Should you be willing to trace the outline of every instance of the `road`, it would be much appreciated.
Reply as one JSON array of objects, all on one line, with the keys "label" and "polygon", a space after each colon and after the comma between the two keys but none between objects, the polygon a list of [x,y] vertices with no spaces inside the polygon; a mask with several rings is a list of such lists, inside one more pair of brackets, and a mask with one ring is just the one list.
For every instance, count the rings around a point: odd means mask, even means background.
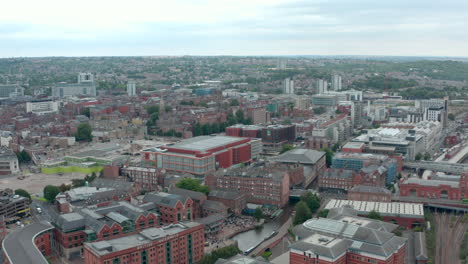
[{"label": "road", "polygon": [[460,251],[460,247],[463,237],[468,227],[462,220],[464,216],[442,213],[433,214],[434,216],[437,227],[436,228],[436,241],[435,260],[435,264],[445,264],[449,263],[454,264],[460,264],[459,255]]}]

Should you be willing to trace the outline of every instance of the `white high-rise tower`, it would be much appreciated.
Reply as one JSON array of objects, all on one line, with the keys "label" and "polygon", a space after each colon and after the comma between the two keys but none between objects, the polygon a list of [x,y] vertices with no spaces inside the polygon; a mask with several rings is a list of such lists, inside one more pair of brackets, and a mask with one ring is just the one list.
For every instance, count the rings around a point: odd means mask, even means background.
[{"label": "white high-rise tower", "polygon": [[127,84],[127,92],[128,96],[135,96],[136,94],[136,83],[133,81],[129,81]]},{"label": "white high-rise tower", "polygon": [[340,75],[335,74],[335,75],[332,76],[332,78],[331,87],[333,91],[340,91],[342,88],[342,79]]}]

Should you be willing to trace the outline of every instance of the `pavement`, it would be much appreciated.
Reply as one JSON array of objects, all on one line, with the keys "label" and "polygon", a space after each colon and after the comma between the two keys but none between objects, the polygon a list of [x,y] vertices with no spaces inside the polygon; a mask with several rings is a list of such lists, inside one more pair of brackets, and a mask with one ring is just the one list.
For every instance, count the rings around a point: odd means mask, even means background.
[{"label": "pavement", "polygon": [[74,172],[61,175],[55,174],[46,174],[40,173],[23,175],[27,177],[22,180],[18,179],[17,176],[13,176],[5,177],[0,178],[0,186],[5,186],[11,189],[15,190],[20,188],[25,190],[32,194],[41,193],[43,192],[43,188],[47,185],[61,185],[62,183],[67,184],[71,184],[72,179],[83,179],[86,175],[86,174]]}]

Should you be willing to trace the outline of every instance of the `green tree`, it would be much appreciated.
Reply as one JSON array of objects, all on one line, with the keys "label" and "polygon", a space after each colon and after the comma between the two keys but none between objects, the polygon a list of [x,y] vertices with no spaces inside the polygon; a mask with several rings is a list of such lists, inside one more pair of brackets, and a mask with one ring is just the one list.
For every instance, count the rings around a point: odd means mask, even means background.
[{"label": "green tree", "polygon": [[71,185],[61,184],[59,187],[60,192],[65,192],[71,189],[72,186]]},{"label": "green tree", "polygon": [[227,118],[227,122],[229,126],[233,125],[238,123],[238,121],[236,117],[231,113],[228,113]]},{"label": "green tree", "polygon": [[295,214],[293,222],[294,226],[295,225],[301,224],[306,221],[312,217],[312,214],[309,208],[305,202],[301,201],[297,203],[295,207]]},{"label": "green tree", "polygon": [[283,120],[282,123],[284,125],[291,125],[292,123],[291,119],[287,118]]},{"label": "green tree", "polygon": [[51,185],[48,185],[44,187],[43,192],[44,197],[47,201],[52,202],[54,201],[56,196],[60,193],[60,191],[59,187]]},{"label": "green tree", "polygon": [[176,187],[183,189],[195,191],[200,192],[207,194],[208,194],[210,190],[209,190],[208,186],[202,185],[201,184],[199,180],[191,178],[183,178],[183,179],[176,183]]},{"label": "green tree", "polygon": [[448,115],[448,119],[452,121],[456,120],[455,119],[455,115],[453,113],[449,113]]},{"label": "green tree", "polygon": [[374,210],[373,210],[371,211],[370,211],[367,217],[371,219],[379,220],[383,221],[383,217],[378,212]]},{"label": "green tree", "polygon": [[31,160],[31,158],[29,154],[25,150],[21,150],[23,151],[16,153],[18,160],[19,163],[29,163]]},{"label": "green tree", "polygon": [[237,122],[242,123],[243,123],[244,119],[244,112],[240,109],[238,110],[237,110],[235,114],[237,121]]},{"label": "green tree", "polygon": [[331,150],[334,152],[335,152],[339,149],[340,145],[341,144],[337,143],[333,145]]},{"label": "green tree", "polygon": [[282,144],[282,149],[280,153],[283,153],[288,151],[294,149],[294,146],[290,144],[284,144],[283,146]]},{"label": "green tree", "polygon": [[165,107],[165,112],[171,112],[172,111],[172,107],[168,105],[166,106]]},{"label": "green tree", "polygon": [[211,125],[208,123],[204,124],[202,126],[202,134],[204,135],[208,135],[212,133],[211,129]]},{"label": "green tree", "polygon": [[417,153],[417,155],[415,157],[416,160],[421,160],[423,156],[421,153]]},{"label": "green tree", "polygon": [[88,141],[88,142],[92,141],[92,130],[91,126],[87,123],[83,123],[78,125],[77,132],[75,135],[76,141]]},{"label": "green tree", "polygon": [[208,254],[205,254],[198,264],[214,264],[217,260],[221,258],[223,259],[227,259],[232,257],[240,253],[242,253],[241,252],[236,245],[232,245],[225,247],[215,250]]},{"label": "green tree", "polygon": [[148,114],[151,115],[154,113],[159,113],[159,106],[157,105],[151,105],[153,106],[148,106],[144,108],[146,109]]},{"label": "green tree", "polygon": [[83,108],[81,112],[81,114],[87,116],[89,119],[90,117],[90,108],[88,107],[84,108]]},{"label": "green tree", "polygon": [[230,106],[239,106],[239,101],[236,99],[232,99],[230,102]]},{"label": "green tree", "polygon": [[256,220],[258,221],[263,218],[264,218],[263,212],[262,211],[260,207],[257,207],[255,210],[253,215]]},{"label": "green tree", "polygon": [[330,149],[326,147],[327,148],[320,149],[325,152],[326,156],[326,161],[327,167],[330,167],[332,165],[333,155],[334,157],[334,152]]},{"label": "green tree", "polygon": [[426,161],[431,159],[431,156],[427,151],[424,155],[424,160],[426,160]]},{"label": "green tree", "polygon": [[26,198],[31,199],[31,195],[26,190],[22,189],[16,189],[15,192],[15,194]]},{"label": "green tree", "polygon": [[320,211],[319,212],[317,216],[319,217],[326,218],[328,215],[329,211],[328,209],[324,209]]},{"label": "green tree", "polygon": [[310,192],[307,192],[301,196],[301,201],[305,202],[312,213],[315,213],[320,206],[320,199],[314,194]]},{"label": "green tree", "polygon": [[83,179],[73,179],[71,180],[72,182],[72,188],[76,188],[85,186],[85,180]]},{"label": "green tree", "polygon": [[203,132],[201,124],[197,122],[194,127],[193,132],[194,136],[199,136],[203,134]]},{"label": "green tree", "polygon": [[212,123],[211,126],[211,132],[214,133],[218,133],[220,132],[220,128],[219,124],[215,122],[216,123]]},{"label": "green tree", "polygon": [[321,106],[320,107],[314,108],[313,107],[314,114],[315,114],[319,115],[324,113],[326,112],[326,108]]}]

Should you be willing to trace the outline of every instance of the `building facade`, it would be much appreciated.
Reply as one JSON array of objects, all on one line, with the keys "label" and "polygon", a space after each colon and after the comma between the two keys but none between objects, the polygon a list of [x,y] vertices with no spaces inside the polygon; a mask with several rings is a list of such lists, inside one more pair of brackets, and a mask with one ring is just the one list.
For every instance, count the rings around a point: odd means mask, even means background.
[{"label": "building facade", "polygon": [[280,207],[285,206],[289,199],[290,176],[288,171],[274,166],[262,164],[255,164],[245,168],[233,168],[225,170],[220,170],[216,172],[208,174],[205,178],[205,182],[211,189],[215,189],[229,191],[236,191],[245,194],[249,203],[253,203],[267,205],[272,205]]},{"label": "building facade", "polygon": [[49,100],[38,100],[34,101],[28,102],[26,104],[26,112],[28,113],[32,113],[40,115],[59,112],[58,111],[59,109],[59,105],[57,101]]},{"label": "building facade", "polygon": [[4,147],[0,147],[0,175],[5,175],[19,173],[20,169],[18,159],[15,153],[9,149]]},{"label": "building facade", "polygon": [[227,168],[233,165],[241,163],[248,163],[258,156],[261,151],[261,141],[257,139],[232,137],[224,136],[201,136],[184,140],[176,144],[146,149],[142,151],[144,161],[150,163],[156,168],[189,173],[197,175],[203,175],[218,168]]},{"label": "building facade", "polygon": [[136,263],[181,264],[183,263],[190,264],[199,262],[203,256],[204,252],[204,225],[193,222],[185,222],[183,223],[175,224],[160,228],[152,228],[144,230],[137,234],[115,239],[100,242],[86,243],[84,252],[85,260],[85,264],[97,264]]}]

